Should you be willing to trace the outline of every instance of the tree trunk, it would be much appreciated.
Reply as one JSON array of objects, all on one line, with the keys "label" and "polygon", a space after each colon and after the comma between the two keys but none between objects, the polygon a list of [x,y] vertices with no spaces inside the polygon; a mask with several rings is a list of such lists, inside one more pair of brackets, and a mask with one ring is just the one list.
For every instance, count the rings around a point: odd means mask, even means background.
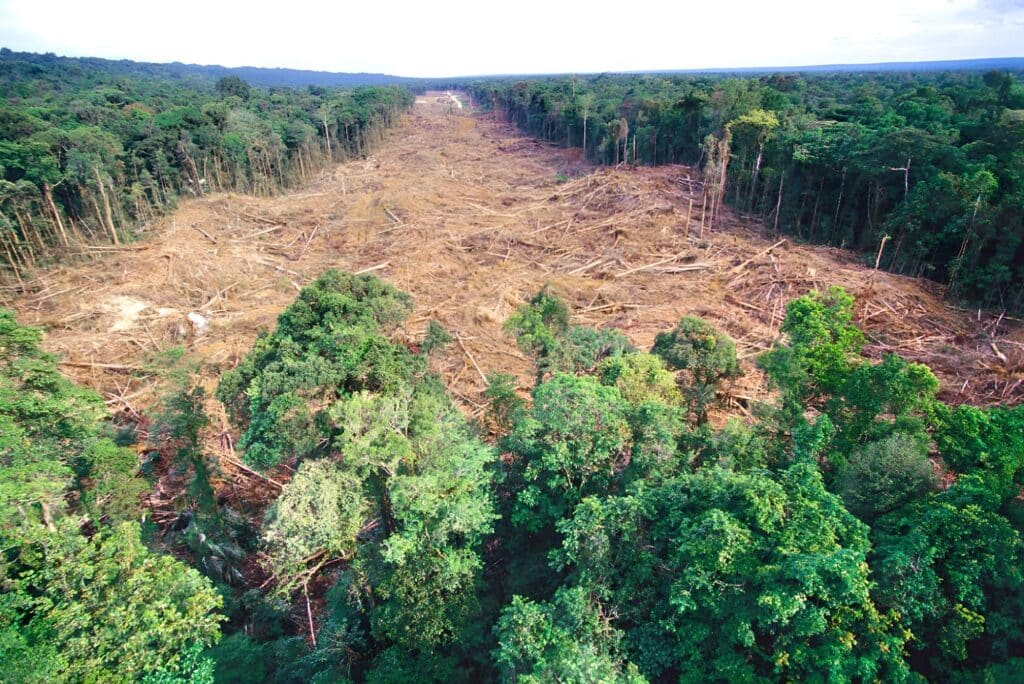
[{"label": "tree trunk", "polygon": [[844,166],[840,191],[837,199],[837,203],[834,215],[834,219],[832,229],[833,233],[838,232],[840,207],[845,189],[845,182],[847,175],[847,170]]},{"label": "tree trunk", "polygon": [[58,230],[64,245],[68,246],[70,243],[59,212],[54,202],[51,189],[48,183],[44,182],[41,185],[41,191],[44,201],[51,213],[51,216]]},{"label": "tree trunk", "polygon": [[752,206],[754,193],[756,188],[762,161],[764,144],[762,143],[758,146],[758,150],[752,175],[750,191],[748,197],[748,212]]},{"label": "tree trunk", "polygon": [[98,167],[94,166],[93,168],[98,187],[104,206],[106,220],[106,224],[111,236],[114,245],[120,245],[120,241],[117,234],[113,219],[111,207],[108,197],[105,191],[104,186]]},{"label": "tree trunk", "polygon": [[192,158],[188,154],[183,140],[179,138],[178,145],[178,151],[185,163],[186,170],[189,175],[194,187],[194,194],[201,196],[204,194],[200,181],[196,164]]},{"label": "tree trunk", "polygon": [[780,182],[776,207],[775,211],[774,232],[778,233],[781,209],[782,196],[784,177],[784,170],[780,175]]},{"label": "tree trunk", "polygon": [[93,207],[96,220],[100,227],[105,227],[105,224],[101,210],[94,193],[88,192],[83,190],[83,197],[88,197]]},{"label": "tree trunk", "polygon": [[10,265],[23,292],[25,291],[25,286],[13,252],[11,250],[7,238],[4,241],[4,246],[8,259]]}]

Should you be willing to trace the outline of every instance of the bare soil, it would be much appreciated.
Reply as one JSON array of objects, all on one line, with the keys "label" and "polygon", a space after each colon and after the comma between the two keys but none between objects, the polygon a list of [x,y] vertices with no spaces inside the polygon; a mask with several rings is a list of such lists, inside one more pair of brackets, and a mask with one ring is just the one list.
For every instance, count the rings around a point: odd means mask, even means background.
[{"label": "bare soil", "polygon": [[[416,308],[403,333],[412,343],[435,317],[457,338],[435,365],[469,414],[481,411],[485,372],[516,374],[527,388],[532,367],[501,327],[514,308],[547,284],[568,300],[579,323],[620,328],[638,347],[648,348],[657,332],[671,328],[683,315],[702,315],[735,339],[747,374],[733,389],[733,407],[741,411],[768,392],[753,359],[777,339],[787,300],[838,283],[857,296],[857,320],[869,335],[871,356],[894,352],[932,366],[942,383],[942,398],[953,403],[1018,403],[1024,400],[1024,332],[1019,321],[998,314],[958,310],[943,299],[938,284],[875,271],[848,251],[796,244],[726,210],[713,226],[701,227],[701,197],[686,180],[697,175],[685,166],[590,168],[575,150],[565,150],[524,137],[493,117],[450,106],[433,94],[423,97],[373,156],[340,164],[289,195],[267,198],[220,194],[185,201],[176,212],[151,226],[139,242],[119,248],[92,249],[96,257],[36,274],[25,292],[6,291],[7,305],[15,308],[22,322],[47,328],[46,349],[61,354],[68,375],[103,392],[112,408],[135,414],[151,407],[157,395],[157,377],[149,364],[158,351],[182,344],[203,364],[201,374],[209,386],[248,351],[258,331],[269,328],[300,287],[328,268],[371,272],[415,296]],[[205,333],[187,318],[200,313],[209,326]]]}]

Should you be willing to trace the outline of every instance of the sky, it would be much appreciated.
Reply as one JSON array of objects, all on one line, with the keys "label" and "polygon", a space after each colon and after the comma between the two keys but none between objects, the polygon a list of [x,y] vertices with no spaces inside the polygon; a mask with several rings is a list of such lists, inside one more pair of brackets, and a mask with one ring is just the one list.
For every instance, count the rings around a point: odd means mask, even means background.
[{"label": "sky", "polygon": [[568,2],[564,0],[522,0],[518,2],[399,0],[377,1],[283,2],[196,0],[0,0],[0,45],[16,50],[149,61],[293,68],[348,72],[380,72],[406,76],[436,76],[755,67],[1024,56],[1024,0],[762,0],[758,2],[662,0]]}]

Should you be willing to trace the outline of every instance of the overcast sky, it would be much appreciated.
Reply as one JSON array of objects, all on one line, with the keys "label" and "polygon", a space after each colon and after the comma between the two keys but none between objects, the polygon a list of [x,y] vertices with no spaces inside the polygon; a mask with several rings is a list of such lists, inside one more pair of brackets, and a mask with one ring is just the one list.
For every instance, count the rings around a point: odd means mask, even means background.
[{"label": "overcast sky", "polygon": [[150,61],[379,72],[411,76],[435,76],[504,73],[580,72],[758,66],[774,66],[1024,56],[1024,0],[784,0],[766,1],[710,0],[694,3],[681,0],[572,3],[556,0],[426,2],[333,0],[324,3],[197,0],[0,0],[0,45],[17,50]]}]

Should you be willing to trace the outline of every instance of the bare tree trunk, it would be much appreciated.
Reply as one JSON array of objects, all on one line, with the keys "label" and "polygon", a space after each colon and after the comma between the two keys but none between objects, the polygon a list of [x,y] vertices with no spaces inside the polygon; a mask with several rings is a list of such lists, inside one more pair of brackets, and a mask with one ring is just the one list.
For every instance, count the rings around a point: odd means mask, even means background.
[{"label": "bare tree trunk", "polygon": [[839,223],[839,214],[845,188],[845,182],[847,175],[847,170],[844,166],[840,190],[834,215],[833,227],[833,231],[837,230]]},{"label": "bare tree trunk", "polygon": [[51,189],[48,183],[44,182],[41,185],[41,192],[45,202],[51,213],[51,216],[58,230],[64,245],[68,246],[70,243],[59,212],[54,202]]},{"label": "bare tree trunk", "polygon": [[748,211],[752,206],[754,193],[756,188],[762,161],[764,144],[762,142],[759,146],[752,175],[751,184],[748,196]]},{"label": "bare tree trunk", "polygon": [[104,188],[104,184],[100,175],[98,167],[94,166],[93,168],[99,191],[103,202],[105,213],[107,227],[110,233],[114,245],[120,245],[120,241],[117,234],[113,219],[110,202]]},{"label": "bare tree trunk", "polygon": [[105,228],[105,224],[99,203],[97,202],[95,194],[83,190],[83,198],[88,197],[93,208],[96,221],[101,228]]},{"label": "bare tree trunk", "polygon": [[774,232],[778,234],[778,230],[780,218],[783,185],[784,179],[784,171],[782,171],[780,175],[780,183],[775,211]]},{"label": "bare tree trunk", "polygon": [[194,190],[195,194],[200,196],[204,194],[197,168],[195,162],[188,154],[183,140],[179,139],[178,144],[178,151],[185,163],[186,169],[194,186]]},{"label": "bare tree trunk", "polygon": [[824,179],[822,178],[819,184],[819,190],[815,198],[815,203],[811,220],[809,237],[813,240],[816,228],[819,204]]},{"label": "bare tree trunk", "polygon": [[9,247],[7,238],[4,241],[4,246],[8,259],[10,265],[23,292],[25,291],[25,286],[14,255]]},{"label": "bare tree trunk", "polygon": [[705,213],[707,201],[707,194],[706,189],[702,194],[702,199],[701,218],[699,230],[699,237],[703,238],[704,229],[705,223]]},{"label": "bare tree trunk", "polygon": [[34,228],[31,222],[31,215],[30,213],[28,222],[16,206],[13,206],[12,209],[22,233],[26,238],[31,254],[31,247],[33,242],[40,251],[45,250],[45,244],[39,231]]}]

